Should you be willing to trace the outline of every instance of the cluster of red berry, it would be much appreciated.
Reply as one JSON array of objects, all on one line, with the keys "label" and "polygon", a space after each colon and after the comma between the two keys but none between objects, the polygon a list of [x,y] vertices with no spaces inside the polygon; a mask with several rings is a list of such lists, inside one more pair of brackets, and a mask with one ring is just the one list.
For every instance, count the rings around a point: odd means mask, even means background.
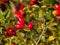
[{"label": "cluster of red berry", "polygon": [[[20,10],[14,12],[14,14],[15,14],[18,21],[16,25],[14,27],[17,29],[23,29],[25,25],[24,26],[25,22],[24,17],[23,11],[24,13],[24,4],[20,4]],[[14,30],[14,29],[11,28],[7,30],[8,35],[10,35],[11,36],[16,34]],[[27,24],[28,29],[30,29],[31,30],[33,26],[33,23],[32,22],[28,22],[28,26]]]},{"label": "cluster of red berry", "polygon": [[[24,18],[24,13],[23,15],[24,9],[24,4],[20,4],[20,10],[19,11],[15,11],[14,14],[15,14],[18,21],[18,22],[15,26],[16,29],[23,29],[25,25],[24,25],[25,23]],[[7,34],[10,36],[17,34],[16,33],[14,29],[11,28],[7,30]],[[28,26],[27,24],[28,29],[30,29],[31,30],[33,26],[33,23],[32,22],[28,22]],[[12,45],[17,45],[13,43],[12,43]]]},{"label": "cluster of red berry", "polygon": [[[16,33],[14,29],[15,28],[17,29],[23,29],[25,25],[24,14],[24,9],[25,5],[24,4],[20,4],[20,9],[19,10],[14,12],[15,15],[17,20],[19,21],[17,23],[14,27],[14,28],[9,28],[9,29],[6,30],[8,35],[11,36],[16,35]],[[33,23],[32,22],[28,22],[27,28],[30,30],[33,28]],[[36,0],[31,0],[30,5],[31,6],[35,4],[36,2]],[[0,2],[8,2],[8,0],[0,0]],[[14,43],[12,43],[12,45],[17,45]],[[1,6],[0,5],[0,7],[1,7]]]},{"label": "cluster of red berry", "polygon": [[54,7],[55,10],[52,12],[55,14],[56,18],[55,19],[57,22],[60,21],[60,4],[55,4]]},{"label": "cluster of red berry", "polygon": [[31,0],[30,5],[31,6],[32,6],[38,1],[36,0]]},{"label": "cluster of red berry", "polygon": [[[18,24],[15,25],[15,28],[19,29],[23,29],[24,28],[24,24],[25,22],[23,18],[24,17],[23,10],[24,12],[23,8],[24,10],[24,4],[20,4],[20,10],[15,12],[15,14],[18,16],[16,16],[18,20]],[[28,29],[32,29],[33,25],[32,21],[31,23],[30,21],[28,24]]]},{"label": "cluster of red berry", "polygon": [[56,4],[55,3],[54,8],[56,11],[56,16],[60,16],[60,4]]},{"label": "cluster of red berry", "polygon": [[23,29],[24,27],[24,22],[25,22],[23,18],[24,16],[23,12],[24,12],[23,8],[24,10],[24,4],[20,4],[20,10],[15,12],[16,17],[18,21],[18,22],[15,26],[16,29]]}]

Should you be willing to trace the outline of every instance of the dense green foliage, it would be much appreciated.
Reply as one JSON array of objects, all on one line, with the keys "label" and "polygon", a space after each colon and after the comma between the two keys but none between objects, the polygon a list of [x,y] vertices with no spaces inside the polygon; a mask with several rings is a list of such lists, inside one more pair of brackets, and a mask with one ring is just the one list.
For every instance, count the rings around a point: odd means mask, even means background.
[{"label": "dense green foliage", "polygon": [[[15,45],[60,45],[60,16],[57,16],[52,13],[55,9],[54,8],[54,4],[58,3],[59,5],[59,1],[53,0],[37,0],[37,2],[33,5],[31,7],[30,2],[32,1],[28,0],[24,0],[21,2],[18,0],[9,0],[9,2],[1,2],[0,0],[0,45],[12,45],[13,42]],[[23,25],[25,25],[23,29],[16,29],[15,26],[18,21],[17,20],[15,16],[16,16],[13,11],[15,11],[13,9],[15,5],[16,8],[17,11],[21,10],[20,9],[20,4],[23,3],[25,7],[24,7],[23,11],[24,10],[23,12],[24,16],[24,18],[23,18],[25,22],[24,21],[25,24]],[[10,28],[13,28],[16,33],[15,35],[10,36],[7,34],[7,30]],[[33,22],[33,27],[34,28],[30,29],[27,28],[28,22]],[[11,5],[13,5],[14,5],[12,8]],[[38,41],[39,39],[39,43]],[[12,4],[11,3],[12,1]],[[42,37],[39,37],[40,36]]]}]

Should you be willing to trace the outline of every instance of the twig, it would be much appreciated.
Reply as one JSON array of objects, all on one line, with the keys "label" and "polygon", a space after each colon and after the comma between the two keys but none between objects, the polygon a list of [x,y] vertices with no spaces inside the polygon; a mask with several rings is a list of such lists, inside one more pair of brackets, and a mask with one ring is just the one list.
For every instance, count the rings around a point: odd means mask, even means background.
[{"label": "twig", "polygon": [[10,40],[10,45],[12,44],[11,39]]},{"label": "twig", "polygon": [[13,13],[16,11],[16,8],[13,2],[10,1],[10,8],[11,6],[13,16],[15,17],[17,16]]},{"label": "twig", "polygon": [[16,8],[13,2],[10,1],[10,6],[12,10],[13,14],[16,10]]},{"label": "twig", "polygon": [[53,40],[52,45],[55,45],[55,42]]},{"label": "twig", "polygon": [[44,34],[45,34],[46,30],[46,18],[45,15],[43,20],[44,22],[44,28],[42,32],[39,37],[38,42],[37,40],[36,45],[38,45],[39,42]]},{"label": "twig", "polygon": [[19,0],[21,4],[23,1],[23,0]]}]

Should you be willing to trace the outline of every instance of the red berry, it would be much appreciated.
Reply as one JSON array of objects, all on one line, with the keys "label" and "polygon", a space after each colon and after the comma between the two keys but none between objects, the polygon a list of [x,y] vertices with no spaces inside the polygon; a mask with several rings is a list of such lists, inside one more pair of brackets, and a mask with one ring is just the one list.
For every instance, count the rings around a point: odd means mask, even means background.
[{"label": "red berry", "polygon": [[30,6],[33,6],[35,3],[34,2],[30,2]]},{"label": "red berry", "polygon": [[7,30],[7,34],[10,36],[15,35],[15,31],[14,30],[10,28],[10,29]]},{"label": "red berry", "polygon": [[56,16],[60,16],[60,10],[56,10]]},{"label": "red berry", "polygon": [[22,24],[24,24],[24,19],[20,18],[19,19],[18,21]]},{"label": "red berry", "polygon": [[24,9],[24,4],[20,4],[20,9]]},{"label": "red berry", "polygon": [[30,5],[31,6],[33,6],[36,2],[36,0],[31,0]]},{"label": "red berry", "polygon": [[23,14],[24,10],[22,9],[19,10],[14,12],[14,14],[21,15],[19,14]]},{"label": "red berry", "polygon": [[22,15],[24,11],[25,10],[21,9],[19,11]]},{"label": "red berry", "polygon": [[23,14],[24,10],[22,9],[18,10],[20,11],[16,11],[13,13],[18,15]]},{"label": "red berry", "polygon": [[60,6],[57,4],[55,4],[54,7],[56,9]]},{"label": "red berry", "polygon": [[24,25],[22,24],[17,24],[15,25],[16,29],[23,29],[24,27]]},{"label": "red berry", "polygon": [[59,4],[55,4],[54,7],[55,9],[60,10],[60,5]]},{"label": "red berry", "polygon": [[36,0],[30,0],[35,3],[36,3]]},{"label": "red berry", "polygon": [[24,16],[25,15],[21,14],[16,16],[18,18],[22,18],[23,20]]},{"label": "red berry", "polygon": [[16,17],[19,18],[23,18],[25,16],[19,11],[17,11],[13,14],[16,14]]},{"label": "red berry", "polygon": [[19,11],[15,11],[14,14],[20,15],[20,12]]},{"label": "red berry", "polygon": [[17,45],[14,43],[12,43],[12,45]]},{"label": "red berry", "polygon": [[30,22],[28,24],[28,29],[32,29],[33,28],[33,24],[34,23]]}]

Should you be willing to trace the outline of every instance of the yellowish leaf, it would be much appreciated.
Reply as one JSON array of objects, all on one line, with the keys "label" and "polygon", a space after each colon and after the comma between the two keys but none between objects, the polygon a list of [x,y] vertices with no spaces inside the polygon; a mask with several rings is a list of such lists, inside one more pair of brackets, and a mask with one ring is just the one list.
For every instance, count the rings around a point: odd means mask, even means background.
[{"label": "yellowish leaf", "polygon": [[55,38],[53,35],[51,36],[49,36],[48,41],[53,41]]},{"label": "yellowish leaf", "polygon": [[45,45],[45,44],[41,42],[39,45]]},{"label": "yellowish leaf", "polygon": [[35,45],[33,43],[30,45]]},{"label": "yellowish leaf", "polygon": [[5,45],[10,45],[7,43],[5,43]]},{"label": "yellowish leaf", "polygon": [[25,39],[23,39],[24,43],[26,43],[27,39],[23,38]]},{"label": "yellowish leaf", "polygon": [[55,16],[57,11],[58,10],[54,10],[53,12],[52,10],[52,14]]}]

